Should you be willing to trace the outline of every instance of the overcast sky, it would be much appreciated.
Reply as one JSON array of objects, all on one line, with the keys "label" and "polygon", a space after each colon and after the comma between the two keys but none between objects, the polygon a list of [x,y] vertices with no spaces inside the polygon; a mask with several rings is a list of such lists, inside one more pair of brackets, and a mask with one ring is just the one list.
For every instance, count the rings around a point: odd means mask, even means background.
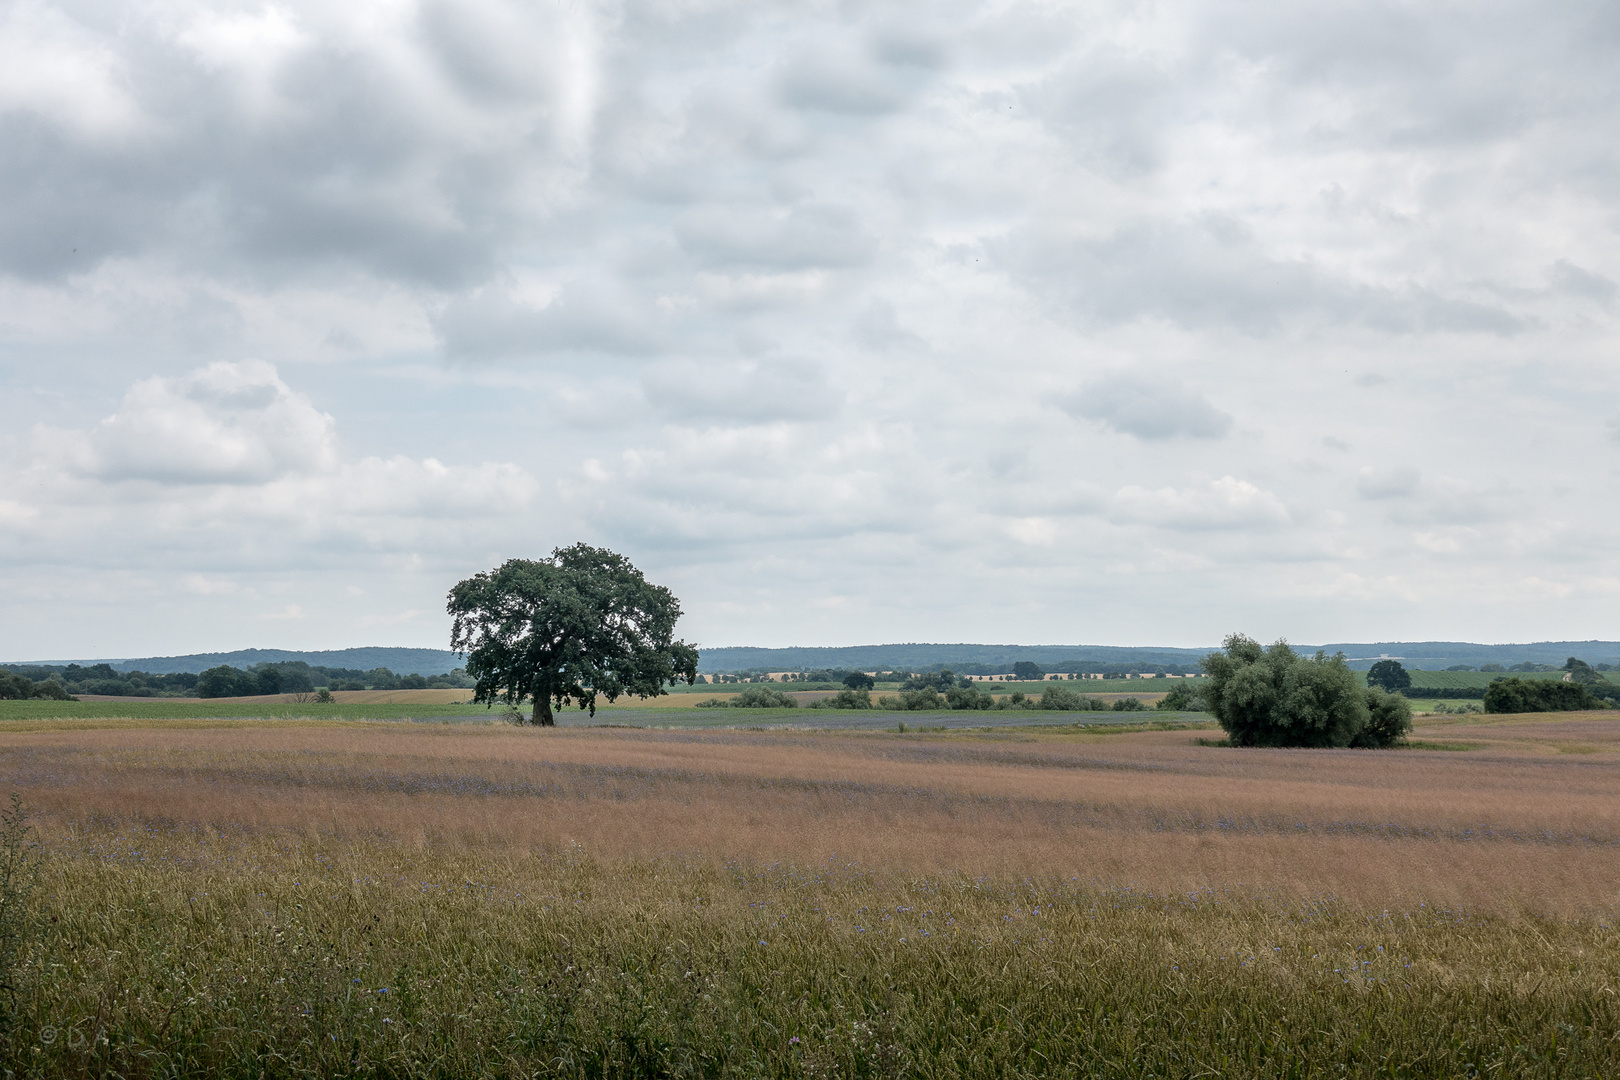
[{"label": "overcast sky", "polygon": [[1620,638],[1620,244],[1620,9],[1610,0],[1555,3],[773,3],[751,0],[192,3],[187,0],[0,4],[0,658],[125,656],[251,647],[446,646],[445,591],[468,573],[584,539],[623,552],[683,601],[682,634],[707,646],[949,641],[1205,645],[1232,631],[1297,640]]}]

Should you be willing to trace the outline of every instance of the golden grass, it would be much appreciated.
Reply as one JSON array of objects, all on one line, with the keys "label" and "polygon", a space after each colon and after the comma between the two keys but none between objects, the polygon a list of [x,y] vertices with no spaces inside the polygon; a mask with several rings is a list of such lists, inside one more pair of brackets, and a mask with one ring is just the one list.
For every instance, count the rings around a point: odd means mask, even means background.
[{"label": "golden grass", "polygon": [[[393,690],[333,691],[332,696],[337,703],[373,704],[450,704],[470,702],[474,692],[470,689],[408,689]],[[163,698],[77,694],[82,701],[171,702],[193,704],[298,704],[300,697],[306,702],[313,700],[313,694],[275,694],[238,697],[200,698],[169,697]]]},{"label": "golden grass", "polygon": [[918,733],[675,731],[333,721],[25,721],[0,725],[0,767],[35,810],[45,844],[44,933],[21,973],[25,989],[0,1066],[21,1076],[319,1076],[1160,1077],[1611,1076],[1620,1071],[1620,943],[1612,924],[1620,893],[1620,724],[1595,716],[1472,719],[1423,727],[1420,743],[1467,751],[1267,751],[1198,745],[1198,731]]},{"label": "golden grass", "polygon": [[[154,821],[341,838],[383,835],[421,846],[446,839],[492,853],[578,848],[610,862],[667,855],[814,864],[837,859],[919,873],[1051,875],[1163,892],[1213,888],[1289,898],[1333,895],[1360,905],[1413,909],[1423,904],[1575,916],[1610,912],[1620,905],[1620,771],[1604,757],[1620,744],[1620,723],[1599,718],[1451,723],[1418,732],[1426,743],[1463,739],[1482,748],[1466,752],[1242,750],[1196,745],[1192,733],[1172,731],[1099,736],[631,731],[370,723],[230,723],[118,726],[96,721],[0,732],[0,762],[52,832],[97,819]],[[1577,731],[1590,754],[1562,753]]]}]

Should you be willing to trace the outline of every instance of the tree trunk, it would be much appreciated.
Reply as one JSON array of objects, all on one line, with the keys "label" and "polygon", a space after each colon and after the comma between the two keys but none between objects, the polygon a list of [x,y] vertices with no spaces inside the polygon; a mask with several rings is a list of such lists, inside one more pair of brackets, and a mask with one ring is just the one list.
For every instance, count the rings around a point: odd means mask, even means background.
[{"label": "tree trunk", "polygon": [[544,693],[534,698],[534,709],[531,724],[541,726],[555,726],[551,705],[550,693]]}]

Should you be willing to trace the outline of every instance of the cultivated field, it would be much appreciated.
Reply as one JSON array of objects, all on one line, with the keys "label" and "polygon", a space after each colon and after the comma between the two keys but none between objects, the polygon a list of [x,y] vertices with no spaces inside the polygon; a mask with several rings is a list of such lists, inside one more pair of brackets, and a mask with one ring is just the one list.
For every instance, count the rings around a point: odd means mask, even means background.
[{"label": "cultivated field", "polygon": [[471,723],[17,720],[0,725],[0,775],[34,807],[44,848],[44,934],[29,964],[8,1068],[41,1074],[196,1075],[1375,1076],[1601,1076],[1619,1073],[1620,722],[1605,713],[1454,719],[1420,727],[1416,750],[1272,751],[1215,747],[1212,730],[1017,729],[975,733],[532,730]]}]

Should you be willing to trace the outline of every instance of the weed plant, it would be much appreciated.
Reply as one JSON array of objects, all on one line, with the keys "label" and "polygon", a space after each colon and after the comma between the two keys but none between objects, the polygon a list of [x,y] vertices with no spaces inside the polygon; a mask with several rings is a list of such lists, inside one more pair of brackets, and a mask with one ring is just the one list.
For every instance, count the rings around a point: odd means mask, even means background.
[{"label": "weed plant", "polygon": [[15,1026],[19,997],[23,987],[23,958],[40,927],[34,904],[39,880],[39,858],[30,838],[31,828],[20,794],[14,791],[8,808],[0,810],[0,1040],[9,1038]]}]

